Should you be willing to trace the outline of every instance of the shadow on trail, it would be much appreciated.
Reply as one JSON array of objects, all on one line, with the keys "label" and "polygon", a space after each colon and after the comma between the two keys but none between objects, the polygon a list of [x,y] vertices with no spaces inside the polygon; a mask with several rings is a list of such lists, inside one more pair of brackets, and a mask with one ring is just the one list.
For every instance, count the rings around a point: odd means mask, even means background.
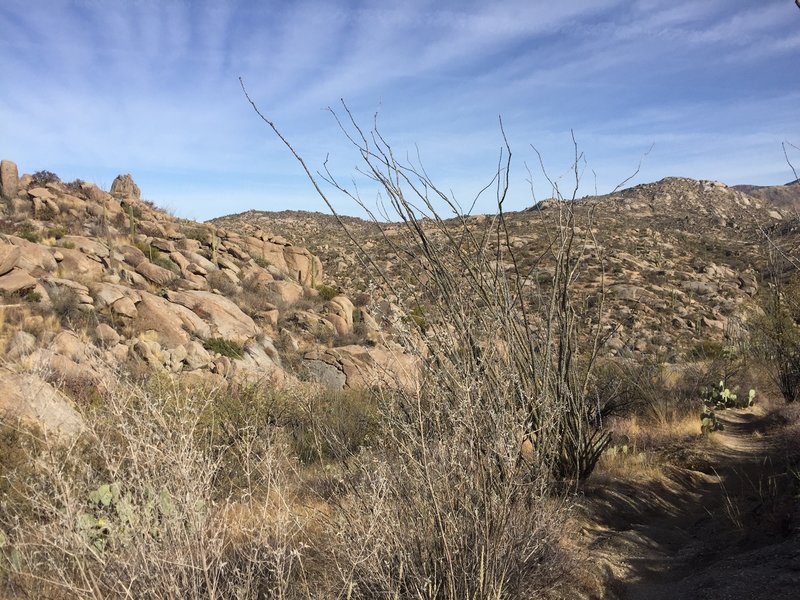
[{"label": "shadow on trail", "polygon": [[595,527],[587,528],[589,555],[604,564],[610,578],[604,597],[632,600],[687,599],[767,599],[800,598],[800,433],[779,410],[769,412],[759,409],[744,411],[727,411],[719,415],[725,430],[667,452],[670,465],[663,480],[640,485],[622,484],[586,486]]}]

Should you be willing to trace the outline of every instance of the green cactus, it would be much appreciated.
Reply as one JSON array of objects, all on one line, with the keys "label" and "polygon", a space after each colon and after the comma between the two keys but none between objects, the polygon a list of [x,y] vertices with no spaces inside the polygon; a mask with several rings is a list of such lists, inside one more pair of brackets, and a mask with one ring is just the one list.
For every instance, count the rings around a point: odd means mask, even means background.
[{"label": "green cactus", "polygon": [[716,409],[741,408],[745,408],[751,406],[755,403],[756,391],[751,389],[746,400],[740,400],[734,390],[727,388],[724,381],[720,381],[718,386],[706,388],[700,391],[701,398],[708,407]]},{"label": "green cactus", "polygon": [[119,496],[119,488],[114,484],[103,484],[89,494],[89,500],[94,504],[101,505],[106,507],[110,506],[115,499]]},{"label": "green cactus", "polygon": [[88,510],[78,515],[77,528],[87,542],[93,546],[97,551],[102,552],[112,544],[127,544],[134,534],[142,531],[156,537],[161,533],[160,520],[173,516],[176,511],[171,494],[166,490],[150,490],[147,499],[137,501],[121,492],[119,484],[103,484],[88,494]]},{"label": "green cactus", "polygon": [[712,432],[724,430],[724,426],[717,418],[713,409],[706,407],[701,414],[700,418],[701,422],[701,432],[703,435],[707,435]]},{"label": "green cactus", "polygon": [[219,245],[219,239],[215,231],[211,230],[211,240],[212,258],[212,262],[217,265],[217,253]]},{"label": "green cactus", "polygon": [[734,390],[727,388],[724,381],[720,381],[717,386],[705,388],[700,392],[701,398],[705,405],[700,417],[701,421],[701,431],[704,435],[714,431],[719,431],[724,429],[723,425],[718,421],[715,411],[733,408],[746,408],[754,405],[756,398],[756,391],[750,388],[747,398],[740,400]]},{"label": "green cactus", "polygon": [[136,234],[136,218],[134,212],[134,208],[132,204],[128,204],[127,209],[128,207],[128,213],[130,224],[130,237],[133,238]]},{"label": "green cactus", "polygon": [[317,286],[316,283],[316,261],[315,261],[312,256],[311,265],[311,287],[315,290]]}]

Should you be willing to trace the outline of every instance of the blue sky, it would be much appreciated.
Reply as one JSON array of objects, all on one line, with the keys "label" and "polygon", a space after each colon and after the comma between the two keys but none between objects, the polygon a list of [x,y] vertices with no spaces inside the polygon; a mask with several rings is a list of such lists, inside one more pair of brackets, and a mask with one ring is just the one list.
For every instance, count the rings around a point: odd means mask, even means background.
[{"label": "blue sky", "polygon": [[[247,210],[325,209],[289,153],[255,116],[238,85],[242,76],[253,98],[315,168],[329,155],[336,176],[349,178],[357,162],[326,109],[344,98],[360,121],[368,126],[377,110],[383,133],[400,153],[418,149],[431,178],[466,205],[494,173],[501,141],[497,115],[501,115],[514,153],[509,210],[532,204],[525,166],[538,164],[530,145],[538,147],[553,177],[561,175],[570,165],[572,128],[589,164],[582,192],[607,192],[632,173],[648,148],[654,144],[632,184],[677,175],[736,183],[779,184],[792,179],[780,146],[785,139],[800,147],[800,11],[792,0],[567,0],[322,2],[144,0],[2,0],[0,10],[0,157],[15,160],[24,173],[46,168],[69,180],[80,177],[108,187],[116,174],[131,172],[146,197],[180,216],[201,219]],[[539,198],[549,195],[548,185],[534,170],[534,190]],[[352,203],[333,195],[338,209],[356,214]],[[492,211],[492,197],[479,201],[476,211]],[[374,191],[365,187],[364,198],[370,202]]]}]

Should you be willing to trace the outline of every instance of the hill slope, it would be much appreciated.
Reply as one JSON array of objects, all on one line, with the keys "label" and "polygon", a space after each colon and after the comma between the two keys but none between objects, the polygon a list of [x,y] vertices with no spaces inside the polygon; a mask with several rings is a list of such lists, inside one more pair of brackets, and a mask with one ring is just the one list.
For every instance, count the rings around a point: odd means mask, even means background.
[{"label": "hill slope", "polygon": [[[709,341],[720,343],[748,321],[766,264],[767,231],[780,236],[779,228],[787,223],[784,215],[766,202],[716,182],[669,178],[654,183],[641,185],[606,196],[584,198],[575,204],[580,231],[586,238],[586,261],[578,285],[588,297],[606,289],[610,353],[624,355],[656,354],[677,358],[680,352],[691,352]],[[369,289],[371,278],[356,246],[332,216],[315,213],[250,211],[213,220],[215,224],[234,229],[264,228],[299,241],[321,258],[327,272],[350,294]],[[545,201],[533,209],[506,215],[510,239],[517,263],[531,270],[532,280],[547,280],[547,262],[542,260],[558,217],[552,201]],[[403,261],[394,242],[405,234],[402,224],[377,224],[349,217],[344,221],[351,235],[390,279],[408,279],[416,274],[404,271]],[[490,222],[487,216],[473,216],[464,220],[469,230],[479,232]],[[453,231],[459,232],[462,222],[451,221]]]}]

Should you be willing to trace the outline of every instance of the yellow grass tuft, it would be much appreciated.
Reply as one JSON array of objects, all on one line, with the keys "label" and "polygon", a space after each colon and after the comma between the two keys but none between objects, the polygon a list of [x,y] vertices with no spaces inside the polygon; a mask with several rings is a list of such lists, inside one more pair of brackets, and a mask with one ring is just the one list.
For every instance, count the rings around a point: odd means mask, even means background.
[{"label": "yellow grass tuft", "polygon": [[[635,415],[629,417],[614,419],[608,426],[613,432],[612,445],[602,456],[592,477],[608,480],[620,480],[633,482],[652,481],[661,481],[665,478],[664,469],[667,463],[662,454],[662,449],[700,434],[700,423],[697,414],[687,411],[671,413],[670,418],[656,420]],[[624,447],[619,440],[628,440]]]}]

